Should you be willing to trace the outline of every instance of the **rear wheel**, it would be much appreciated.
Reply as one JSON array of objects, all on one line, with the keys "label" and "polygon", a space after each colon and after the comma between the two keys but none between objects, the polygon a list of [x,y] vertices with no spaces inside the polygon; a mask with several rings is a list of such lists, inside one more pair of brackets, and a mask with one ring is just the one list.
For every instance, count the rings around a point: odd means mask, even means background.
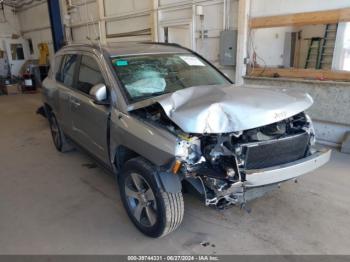
[{"label": "rear wheel", "polygon": [[148,236],[158,238],[166,235],[175,230],[182,222],[184,211],[184,206],[182,193],[171,193],[162,191],[158,186],[154,177],[155,169],[146,161],[141,158],[136,158],[128,161],[125,165],[119,182],[121,197],[124,205],[131,220],[139,230]]},{"label": "rear wheel", "polygon": [[72,145],[68,142],[58,123],[57,119],[53,113],[51,113],[49,117],[50,128],[53,141],[55,146],[58,151],[62,152],[66,152],[70,151],[74,149]]}]

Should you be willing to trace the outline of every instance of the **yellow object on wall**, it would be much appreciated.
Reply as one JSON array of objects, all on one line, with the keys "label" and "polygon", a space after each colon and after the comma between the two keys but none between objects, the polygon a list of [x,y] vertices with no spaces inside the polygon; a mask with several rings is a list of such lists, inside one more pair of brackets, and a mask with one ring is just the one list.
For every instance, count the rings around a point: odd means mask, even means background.
[{"label": "yellow object on wall", "polygon": [[50,62],[48,61],[49,55],[49,48],[47,43],[40,43],[38,44],[39,54],[40,52],[39,59],[39,65],[46,65]]}]

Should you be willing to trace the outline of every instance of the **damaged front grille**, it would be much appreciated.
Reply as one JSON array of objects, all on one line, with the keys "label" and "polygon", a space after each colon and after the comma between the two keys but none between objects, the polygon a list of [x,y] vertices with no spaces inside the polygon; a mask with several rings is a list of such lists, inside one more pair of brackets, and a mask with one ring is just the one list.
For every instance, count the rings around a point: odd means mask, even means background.
[{"label": "damaged front grille", "polygon": [[308,132],[303,132],[303,133],[274,140],[266,141],[243,145],[243,150],[245,153],[245,168],[249,170],[252,169],[258,169],[270,167],[287,163],[303,158],[305,155],[307,150],[308,144],[310,138]]}]

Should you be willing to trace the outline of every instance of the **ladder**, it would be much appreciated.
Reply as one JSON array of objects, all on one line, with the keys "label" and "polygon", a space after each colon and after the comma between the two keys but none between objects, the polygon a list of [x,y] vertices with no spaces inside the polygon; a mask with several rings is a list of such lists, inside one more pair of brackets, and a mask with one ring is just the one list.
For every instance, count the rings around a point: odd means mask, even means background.
[{"label": "ladder", "polygon": [[318,65],[319,61],[320,51],[322,38],[318,37],[312,37],[310,43],[309,47],[305,64],[304,68],[307,69],[309,68],[316,69]]},{"label": "ladder", "polygon": [[317,69],[331,69],[333,57],[333,53],[334,51],[337,32],[338,28],[338,24],[327,24],[324,36],[322,45],[321,47],[319,60],[317,65]]}]

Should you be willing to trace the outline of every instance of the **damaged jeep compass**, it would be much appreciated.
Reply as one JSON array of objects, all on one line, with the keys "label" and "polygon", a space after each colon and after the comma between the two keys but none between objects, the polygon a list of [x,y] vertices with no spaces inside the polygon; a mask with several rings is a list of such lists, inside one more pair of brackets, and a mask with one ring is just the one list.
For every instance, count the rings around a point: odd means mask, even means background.
[{"label": "damaged jeep compass", "polygon": [[140,231],[151,237],[161,237],[175,230],[181,223],[184,213],[183,191],[197,194],[206,206],[224,208],[234,205],[244,205],[247,201],[259,197],[277,187],[282,182],[294,179],[323,165],[330,159],[331,151],[316,147],[314,129],[311,119],[305,112],[314,102],[308,94],[268,88],[253,88],[236,86],[222,73],[201,56],[190,50],[174,44],[146,43],[120,43],[100,46],[88,45],[69,45],[57,52],[49,76],[44,80],[43,96],[44,108],[49,121],[54,144],[59,151],[64,152],[78,146],[86,151],[117,177],[122,201],[131,220]]}]

